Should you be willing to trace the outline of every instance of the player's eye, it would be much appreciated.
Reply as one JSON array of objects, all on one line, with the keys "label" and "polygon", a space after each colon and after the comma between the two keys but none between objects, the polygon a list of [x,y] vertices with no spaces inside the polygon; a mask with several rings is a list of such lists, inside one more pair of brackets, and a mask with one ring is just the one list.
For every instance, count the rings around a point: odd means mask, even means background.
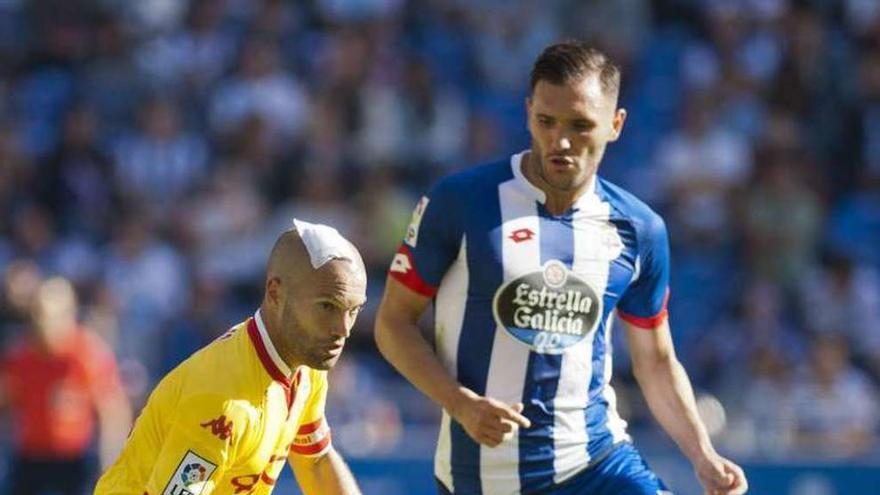
[{"label": "player's eye", "polygon": [[540,125],[545,127],[549,127],[553,125],[553,119],[551,119],[547,117],[538,117],[537,120]]},{"label": "player's eye", "polygon": [[330,312],[336,311],[336,306],[332,303],[327,301],[323,301],[319,303],[319,306],[322,310]]}]

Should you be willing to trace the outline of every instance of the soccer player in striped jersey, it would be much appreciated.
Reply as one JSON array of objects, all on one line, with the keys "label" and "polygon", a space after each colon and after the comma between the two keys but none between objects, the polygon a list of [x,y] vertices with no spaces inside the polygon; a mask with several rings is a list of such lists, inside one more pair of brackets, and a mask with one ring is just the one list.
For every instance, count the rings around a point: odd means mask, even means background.
[{"label": "soccer player in striped jersey", "polygon": [[[548,46],[532,67],[527,111],[532,148],[499,162],[470,169],[440,180],[418,204],[406,236],[392,263],[376,324],[376,339],[381,352],[406,377],[444,409],[434,465],[440,493],[497,495],[522,494],[660,495],[670,493],[632,445],[623,419],[618,415],[611,379],[611,332],[615,309],[623,322],[635,374],[652,412],[692,463],[707,493],[714,495],[744,494],[747,484],[742,469],[716,452],[697,413],[690,381],[674,353],[667,317],[669,254],[664,220],[634,196],[596,175],[607,144],[618,139],[627,113],[617,106],[620,71],[603,53],[577,41]],[[417,320],[433,299],[435,314],[435,350],[418,333]]]}]

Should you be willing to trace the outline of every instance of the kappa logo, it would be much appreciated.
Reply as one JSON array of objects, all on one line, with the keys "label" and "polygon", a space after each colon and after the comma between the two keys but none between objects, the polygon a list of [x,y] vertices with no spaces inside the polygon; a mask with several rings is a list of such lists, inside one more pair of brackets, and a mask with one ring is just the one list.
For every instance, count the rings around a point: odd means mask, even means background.
[{"label": "kappa logo", "polygon": [[527,228],[521,228],[514,231],[507,237],[517,244],[523,242],[531,240],[535,237],[535,233],[531,229]]},{"label": "kappa logo", "polygon": [[163,491],[161,495],[200,495],[216,469],[217,466],[206,459],[196,454],[191,451],[187,451]]},{"label": "kappa logo", "polygon": [[217,418],[199,425],[204,428],[209,428],[212,434],[225,441],[231,437],[233,430],[233,423],[230,419],[227,423],[225,415],[222,415]]}]

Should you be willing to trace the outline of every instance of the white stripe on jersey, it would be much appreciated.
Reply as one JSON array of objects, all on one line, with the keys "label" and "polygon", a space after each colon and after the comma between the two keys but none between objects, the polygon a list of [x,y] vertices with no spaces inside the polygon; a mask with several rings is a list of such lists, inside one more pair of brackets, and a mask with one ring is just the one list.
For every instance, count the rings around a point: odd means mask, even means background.
[{"label": "white stripe on jersey", "polygon": [[[523,195],[522,183],[515,178],[498,185],[502,226],[502,244],[503,283],[529,272],[540,270],[540,236],[539,221],[534,200]],[[486,386],[486,396],[511,404],[521,402],[528,367],[530,348],[502,328],[496,328]],[[519,444],[517,434],[511,439],[493,448],[481,446],[481,482],[483,495],[504,495],[520,493],[518,461],[519,457]],[[511,240],[512,233],[521,229],[530,229],[535,235],[527,242],[515,242]]]},{"label": "white stripe on jersey", "polygon": [[615,444],[625,440],[632,440],[626,431],[627,423],[620,416],[617,409],[617,405],[616,392],[610,384],[613,372],[612,359],[613,351],[612,334],[613,324],[615,317],[615,313],[613,310],[606,321],[606,343],[605,368],[603,390],[603,395],[608,404],[607,410],[608,420],[607,424]]},{"label": "white stripe on jersey", "polygon": [[[436,353],[447,370],[454,378],[457,374],[457,350],[462,329],[468,291],[469,277],[467,266],[467,255],[466,240],[463,236],[458,256],[449,269],[442,280],[436,295],[435,308],[443,308],[443,311],[437,311],[435,318],[435,339]],[[435,459],[435,475],[450,491],[454,491],[451,464],[452,449],[450,431],[450,417],[444,410],[442,419]]]},{"label": "white stripe on jersey", "polygon": [[[586,424],[585,409],[588,403],[589,386],[592,378],[593,366],[592,359],[595,332],[564,351],[557,393],[554,402],[554,427],[553,431],[555,452],[554,467],[554,482],[559,483],[573,476],[587,465],[589,458],[586,446],[589,439]],[[620,254],[603,250],[604,235],[618,235],[613,227],[609,228],[610,205],[599,201],[598,197],[589,194],[577,202],[580,209],[574,218],[574,255],[572,270],[589,283],[597,294],[603,295],[607,287],[610,262]]]}]

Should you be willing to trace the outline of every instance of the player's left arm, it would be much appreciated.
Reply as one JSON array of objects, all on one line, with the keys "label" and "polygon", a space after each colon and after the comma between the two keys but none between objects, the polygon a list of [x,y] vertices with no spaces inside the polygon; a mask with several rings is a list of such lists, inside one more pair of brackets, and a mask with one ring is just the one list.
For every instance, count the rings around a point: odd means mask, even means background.
[{"label": "player's left arm", "polygon": [[299,485],[304,495],[360,495],[360,491],[352,474],[342,457],[331,445],[322,455],[315,457],[302,456],[292,453],[289,457],[289,463],[294,472]]},{"label": "player's left arm", "polygon": [[733,495],[745,493],[748,486],[743,470],[733,462],[721,456],[715,451],[705,426],[698,414],[693,391],[688,375],[675,355],[668,322],[665,318],[656,327],[648,329],[624,321],[634,373],[653,415],[691,461],[698,476],[708,494]]},{"label": "player's left arm", "polygon": [[617,311],[625,326],[634,373],[653,415],[691,461],[700,480],[707,492],[712,495],[734,495],[746,492],[747,483],[742,469],[734,463],[722,457],[715,451],[704,424],[698,414],[691,383],[674,350],[668,319],[667,305],[669,296],[670,256],[667,230],[662,218],[652,212],[645,212],[636,223],[638,246],[637,276],[618,302]]},{"label": "player's left arm", "polygon": [[350,470],[339,453],[333,448],[330,428],[325,417],[325,407],[328,390],[327,371],[312,371],[310,373],[311,390],[301,417],[302,422],[299,427],[294,441],[289,450],[288,460],[304,495],[360,495],[360,491]]}]

